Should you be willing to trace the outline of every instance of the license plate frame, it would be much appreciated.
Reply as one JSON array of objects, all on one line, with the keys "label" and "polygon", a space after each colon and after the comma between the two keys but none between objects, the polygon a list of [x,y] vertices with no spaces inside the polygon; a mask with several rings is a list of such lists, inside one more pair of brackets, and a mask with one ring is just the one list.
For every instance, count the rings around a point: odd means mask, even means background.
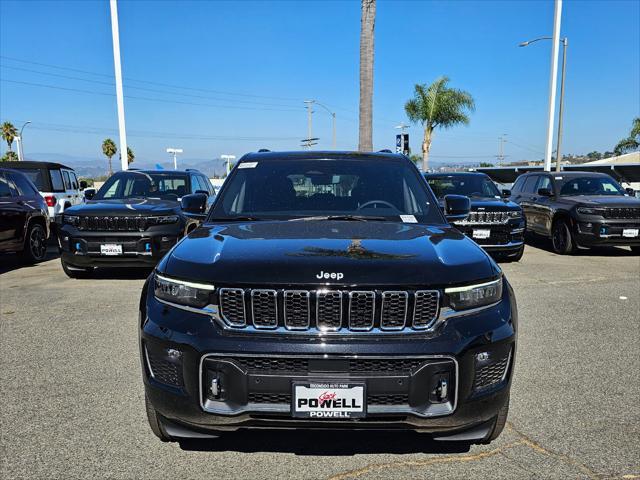
[{"label": "license plate frame", "polygon": [[100,254],[104,256],[119,256],[123,255],[123,250],[122,245],[118,244],[100,244]]},{"label": "license plate frame", "polygon": [[[366,383],[361,382],[329,380],[292,381],[291,414],[293,418],[303,418],[317,420],[347,420],[355,418],[363,418],[367,416],[366,391]],[[326,395],[324,402],[344,402],[344,406],[319,407],[319,403],[322,395]],[[298,399],[316,400],[318,405],[299,405]]]},{"label": "license plate frame", "polygon": [[636,228],[623,228],[622,232],[622,236],[625,238],[635,238],[639,236],[640,234],[640,229]]},{"label": "license plate frame", "polygon": [[491,230],[489,229],[473,229],[472,234],[472,238],[482,240],[490,238],[491,234]]}]

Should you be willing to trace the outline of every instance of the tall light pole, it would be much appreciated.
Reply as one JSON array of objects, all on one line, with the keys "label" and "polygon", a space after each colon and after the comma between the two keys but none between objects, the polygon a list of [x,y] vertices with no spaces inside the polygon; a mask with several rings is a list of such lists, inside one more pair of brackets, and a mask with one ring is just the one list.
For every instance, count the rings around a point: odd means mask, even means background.
[{"label": "tall light pole", "polygon": [[[311,150],[312,140],[312,116],[313,112],[312,107],[314,100],[305,100],[304,102],[306,106],[308,115],[308,133],[306,141],[306,145],[307,149]],[[302,141],[305,142],[305,140]]]},{"label": "tall light pole", "polygon": [[173,155],[174,169],[177,170],[177,154],[179,154],[183,153],[183,150],[178,148],[168,148],[167,147],[166,152]]},{"label": "tall light pole", "polygon": [[127,145],[125,119],[123,94],[122,75],[119,34],[119,30],[117,4],[117,0],[110,0],[111,19],[114,62],[115,77],[117,104],[118,117],[121,167],[123,171],[128,170],[128,164]]},{"label": "tall light pole", "polygon": [[24,161],[23,140],[23,138],[22,133],[24,129],[28,124],[33,123],[30,121],[26,121],[22,126],[19,132],[18,136],[15,137],[18,149],[18,160],[20,161]]},{"label": "tall light pole", "polygon": [[228,176],[230,172],[231,168],[230,167],[231,161],[236,159],[236,156],[234,155],[220,155],[220,157],[221,159],[226,161],[226,175]]},{"label": "tall light pole", "polygon": [[504,138],[508,135],[506,133],[498,137],[498,142],[499,140],[498,146],[499,152],[497,156],[497,158],[499,166],[501,166],[505,158],[504,151],[504,143],[506,142],[506,138]]},{"label": "tall light pole", "polygon": [[[559,104],[558,126],[556,146],[556,171],[561,171],[561,165],[562,157],[561,150],[563,126],[564,95],[565,89],[566,56],[567,56],[568,37],[565,37],[559,40],[563,45],[563,51],[561,73],[561,84]],[[542,40],[552,40],[552,37],[545,36],[528,41],[519,44],[520,47],[525,47],[535,42]]]}]

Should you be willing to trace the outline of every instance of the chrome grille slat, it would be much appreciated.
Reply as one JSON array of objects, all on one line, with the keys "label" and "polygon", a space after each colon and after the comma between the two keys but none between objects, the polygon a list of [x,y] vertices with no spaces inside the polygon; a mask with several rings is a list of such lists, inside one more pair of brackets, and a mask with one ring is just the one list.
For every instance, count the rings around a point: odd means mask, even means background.
[{"label": "chrome grille slat", "polygon": [[324,331],[338,331],[342,326],[342,300],[343,296],[341,291],[335,290],[320,290],[316,292],[316,325],[319,330]]},{"label": "chrome grille slat", "polygon": [[308,290],[284,290],[284,310],[283,314],[285,327],[291,330],[305,330],[309,328],[311,315],[310,308],[310,295]]},{"label": "chrome grille slat", "polygon": [[402,330],[405,326],[408,307],[408,293],[405,291],[384,291],[382,294],[382,302],[380,324],[381,329],[386,330]]},{"label": "chrome grille slat", "polygon": [[255,289],[251,291],[252,316],[253,324],[256,328],[263,329],[273,329],[278,327],[277,291],[270,289]]},{"label": "chrome grille slat", "polygon": [[232,326],[239,326],[241,327],[246,325],[246,320],[244,290],[236,288],[222,288],[219,290],[220,308],[220,312],[223,319]]},{"label": "chrome grille slat", "polygon": [[508,222],[509,218],[509,212],[505,211],[472,211],[465,220],[455,223],[460,224],[484,224],[488,225],[493,224],[504,224]]},{"label": "chrome grille slat", "polygon": [[371,291],[351,291],[349,294],[349,326],[350,330],[359,331],[367,331],[373,328],[375,316],[375,292]]},{"label": "chrome grille slat", "polygon": [[79,225],[79,230],[84,231],[144,231],[146,228],[146,222],[144,217],[128,216],[80,216]]},{"label": "chrome grille slat", "polygon": [[436,322],[439,312],[439,291],[435,290],[419,290],[414,292],[414,309],[412,326],[416,329],[428,329]]}]

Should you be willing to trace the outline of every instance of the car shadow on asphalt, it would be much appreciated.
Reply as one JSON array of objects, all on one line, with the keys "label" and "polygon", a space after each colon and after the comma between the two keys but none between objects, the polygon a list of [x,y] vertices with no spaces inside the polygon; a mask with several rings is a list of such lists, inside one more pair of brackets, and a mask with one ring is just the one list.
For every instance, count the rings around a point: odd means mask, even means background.
[{"label": "car shadow on asphalt", "polygon": [[147,278],[153,270],[152,268],[96,268],[89,278],[92,280],[143,280]]},{"label": "car shadow on asphalt", "polygon": [[[579,248],[572,256],[588,256],[611,257],[638,256],[627,248],[611,246],[606,247],[583,248]],[[544,250],[555,255],[550,239],[535,235],[528,235],[526,239],[526,245],[532,247]],[[525,248],[525,258],[527,254]]]},{"label": "car shadow on asphalt", "polygon": [[265,430],[242,430],[222,433],[218,438],[202,440],[189,439],[180,441],[181,450],[192,451],[254,453],[290,453],[307,456],[350,456],[358,454],[404,454],[421,453],[440,454],[463,453],[470,451],[470,444],[459,442],[436,442],[427,435],[411,431],[388,431],[366,430],[355,431],[343,430]]},{"label": "car shadow on asphalt", "polygon": [[57,247],[49,247],[45,258],[42,262],[30,263],[26,262],[18,253],[6,253],[0,254],[0,275],[19,269],[26,269],[35,267],[40,264],[59,257]]}]

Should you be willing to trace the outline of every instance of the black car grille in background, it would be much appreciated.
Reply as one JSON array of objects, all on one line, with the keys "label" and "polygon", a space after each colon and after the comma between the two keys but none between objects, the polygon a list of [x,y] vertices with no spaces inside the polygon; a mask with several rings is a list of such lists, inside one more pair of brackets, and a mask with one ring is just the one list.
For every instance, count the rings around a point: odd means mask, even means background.
[{"label": "black car grille in background", "polygon": [[130,216],[80,216],[78,229],[84,231],[144,231],[146,228],[146,221],[144,217]]},{"label": "black car grille in background", "polygon": [[462,221],[455,223],[464,224],[500,224],[507,223],[510,218],[510,213],[506,211],[471,211],[466,219]]},{"label": "black car grille in background", "polygon": [[[473,226],[466,224],[461,224],[456,223],[455,226],[463,233],[479,245],[502,245],[510,243],[512,241],[522,241],[521,234],[511,234],[511,227],[507,224],[498,224],[491,226],[487,225],[485,228],[490,230],[490,234],[488,238],[481,238],[483,239],[473,238]],[[478,225],[478,228],[482,229],[483,225]]]},{"label": "black car grille in background", "polygon": [[640,219],[640,208],[626,207],[619,208],[608,208],[604,209],[604,217],[610,219]]},{"label": "black car grille in background", "polygon": [[404,328],[427,329],[435,323],[439,312],[439,294],[438,290],[398,291],[287,290],[260,289],[221,288],[219,294],[221,318],[231,327],[243,327],[251,324],[258,329],[272,329],[283,327],[292,330],[300,330],[333,331],[342,329],[354,331],[367,331],[377,328],[384,330],[400,330]]}]

